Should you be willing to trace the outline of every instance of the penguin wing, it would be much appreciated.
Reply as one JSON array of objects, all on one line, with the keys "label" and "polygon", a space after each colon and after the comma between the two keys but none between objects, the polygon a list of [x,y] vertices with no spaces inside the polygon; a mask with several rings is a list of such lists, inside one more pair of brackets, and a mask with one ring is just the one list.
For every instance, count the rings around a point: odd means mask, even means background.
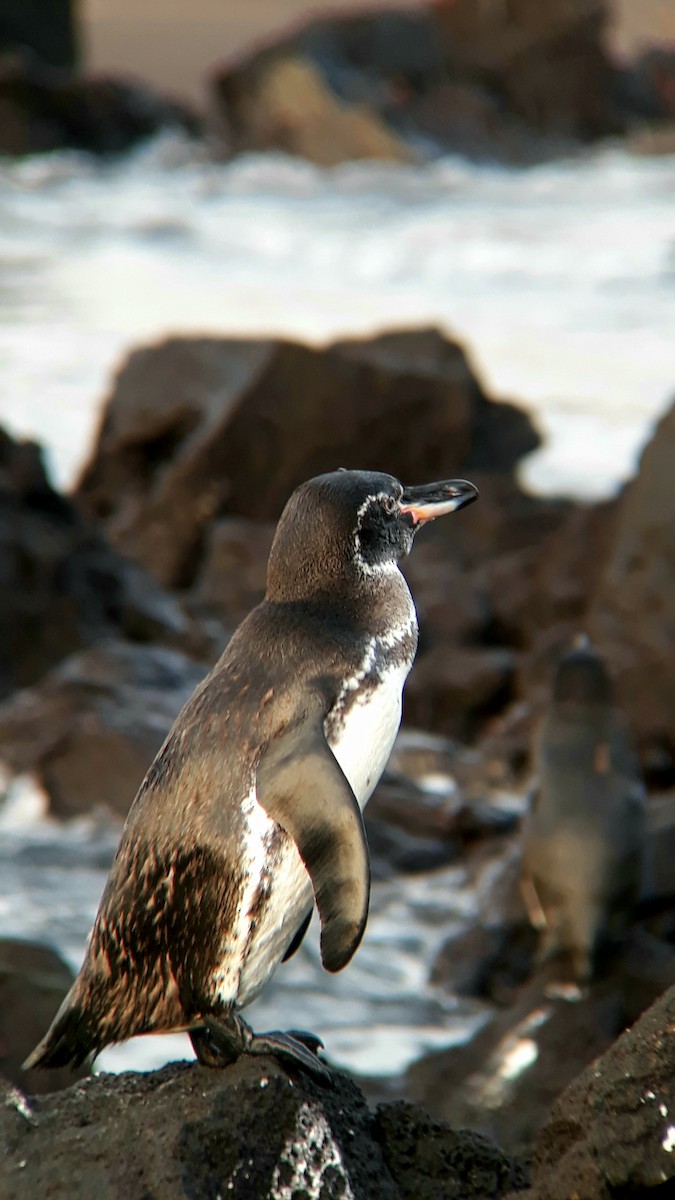
[{"label": "penguin wing", "polygon": [[323,965],[328,971],[336,972],[348,963],[362,939],[367,918],[370,888],[370,863],[362,816],[352,789],[324,736],[322,715],[317,713],[286,730],[271,743],[258,766],[256,783],[258,800],[270,817],[292,837],[310,876],[321,921],[321,952]]}]

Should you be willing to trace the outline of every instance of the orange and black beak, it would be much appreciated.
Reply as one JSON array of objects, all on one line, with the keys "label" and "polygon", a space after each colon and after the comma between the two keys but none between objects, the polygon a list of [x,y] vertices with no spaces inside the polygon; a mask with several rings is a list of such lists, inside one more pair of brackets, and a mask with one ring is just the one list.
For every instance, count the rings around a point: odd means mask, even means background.
[{"label": "orange and black beak", "polygon": [[446,515],[466,506],[476,500],[479,494],[476,486],[467,480],[456,479],[414,487],[405,488],[399,503],[400,513],[410,515],[415,529],[439,517]]}]

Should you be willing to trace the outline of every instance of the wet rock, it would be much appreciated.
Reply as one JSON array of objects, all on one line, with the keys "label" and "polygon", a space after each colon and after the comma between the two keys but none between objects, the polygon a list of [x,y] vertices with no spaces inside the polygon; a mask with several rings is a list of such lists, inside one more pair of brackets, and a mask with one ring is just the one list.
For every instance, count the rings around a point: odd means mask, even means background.
[{"label": "wet rock", "polygon": [[6,771],[14,775],[33,774],[49,796],[51,813],[65,819],[103,807],[123,817],[180,709],[206,673],[207,667],[178,652],[161,647],[110,641],[66,659],[35,686],[17,693],[0,706],[0,759]]},{"label": "wet rock", "polygon": [[40,1039],[74,978],[69,968],[55,952],[46,946],[3,938],[0,942],[0,1076],[31,1094],[51,1092],[68,1086],[89,1073],[82,1069],[60,1068],[53,1071],[38,1070],[22,1071],[21,1064]]},{"label": "wet rock", "polygon": [[266,568],[275,529],[274,524],[233,517],[224,517],[210,523],[205,530],[203,558],[195,584],[186,598],[191,613],[201,621],[211,621],[232,631],[264,597],[266,585]]},{"label": "wet rock", "polygon": [[515,656],[509,649],[501,648],[445,646],[441,644],[419,655],[406,689],[405,706],[406,719],[419,726],[470,741],[487,718],[507,705],[513,696]]},{"label": "wet rock", "polygon": [[69,148],[101,155],[122,154],[139,142],[167,128],[197,133],[197,119],[182,105],[160,97],[143,85],[105,76],[76,76],[49,66],[24,54],[5,55],[0,61],[0,154],[23,155]]},{"label": "wet rock", "polygon": [[[526,1153],[559,1094],[582,1069],[608,1046],[674,980],[675,956],[668,947],[649,941],[637,929],[620,954],[607,962],[601,979],[583,991],[561,980],[558,963],[544,964],[523,987],[513,969],[526,969],[533,942],[522,924],[509,930],[494,926],[473,948],[478,954],[476,976],[471,976],[469,960],[460,965],[457,976],[474,989],[507,1005],[466,1045],[428,1055],[410,1068],[403,1084],[404,1093],[423,1104],[435,1117],[455,1126],[466,1126],[492,1138],[515,1153]],[[451,943],[437,962],[437,974],[454,981]]]},{"label": "wet rock", "polygon": [[443,986],[453,994],[489,1000],[503,1005],[508,998],[513,999],[516,989],[524,983],[531,969],[536,942],[535,934],[521,921],[517,926],[499,925],[476,925],[446,942],[434,961],[430,977],[432,983]]},{"label": "wet rock", "polygon": [[532,1187],[524,1193],[528,1200],[567,1200],[572,1195],[583,1195],[584,1200],[608,1200],[612,1197],[643,1197],[670,1194],[675,1176],[675,1037],[675,988],[671,988],[599,1059],[592,1063],[567,1089],[555,1105],[535,1144]]},{"label": "wet rock", "polygon": [[675,623],[675,483],[671,467],[675,451],[675,404],[659,423],[640,460],[638,473],[622,495],[611,549],[591,602],[587,630],[613,672],[619,704],[626,713],[644,759],[656,753],[665,761],[660,772],[660,786],[670,786],[675,780],[675,743],[670,715],[675,709],[675,660],[672,653],[672,634]]},{"label": "wet rock", "polygon": [[414,1200],[438,1195],[461,1196],[463,1200],[493,1200],[526,1183],[523,1168],[483,1140],[436,1125],[414,1106],[383,1105],[375,1116],[367,1107],[362,1093],[344,1076],[336,1075],[334,1087],[323,1087],[301,1073],[291,1078],[273,1060],[244,1058],[223,1072],[189,1064],[173,1064],[155,1073],[94,1077],[56,1095],[29,1100],[28,1116],[15,1102],[0,1109],[0,1193],[22,1200],[48,1194],[55,1200],[78,1200],[95,1195],[102,1200],[145,1200],[152,1193],[166,1200],[223,1195],[260,1200],[296,1195],[353,1196],[355,1200]]},{"label": "wet rock", "polygon": [[400,827],[378,818],[367,811],[365,817],[365,825],[368,844],[372,878],[378,881],[387,880],[401,874],[417,874],[438,869],[455,861],[458,855],[458,846],[455,841],[411,833]]},{"label": "wet rock", "polygon": [[478,7],[470,0],[442,0],[434,6],[445,60],[462,77],[471,79],[499,98],[508,116],[533,131],[559,137],[586,140],[618,131],[617,116],[612,107],[613,73],[605,48],[605,30],[610,6],[596,0],[571,0],[562,6],[554,0],[544,0],[537,4],[504,5],[495,0]]},{"label": "wet rock", "polygon": [[221,131],[229,149],[235,152],[242,151],[280,149],[290,154],[306,158],[322,166],[332,166],[342,161],[369,158],[408,163],[416,158],[413,149],[390,129],[377,113],[363,104],[347,102],[332,91],[315,65],[302,56],[288,53],[254,65],[254,70],[227,72],[217,77],[216,88]]},{"label": "wet rock", "polygon": [[56,67],[71,69],[76,65],[79,53],[74,0],[23,0],[18,4],[13,0],[0,0],[0,53],[16,48],[26,48],[33,52],[41,61]]},{"label": "wet rock", "polygon": [[455,1132],[429,1118],[414,1104],[396,1103],[380,1106],[377,1112],[376,1125],[378,1140],[383,1148],[388,1167],[403,1197],[418,1200],[435,1197],[456,1197],[462,1200],[490,1200],[502,1196],[507,1189],[521,1189],[526,1186],[527,1174],[524,1165],[508,1157],[489,1140],[465,1130]]},{"label": "wet rock", "polygon": [[675,119],[675,47],[666,43],[658,45],[654,36],[653,43],[645,52],[633,59],[621,75],[618,82],[619,100],[633,119],[646,123],[665,121],[666,123]]},{"label": "wet rock", "polygon": [[[394,334],[368,343],[347,343],[320,350],[289,342],[180,338],[135,351],[121,368],[108,401],[96,449],[78,487],[78,500],[88,512],[101,520],[116,547],[149,567],[168,586],[188,586],[196,580],[203,559],[205,532],[213,519],[229,516],[275,521],[292,490],[307,478],[340,465],[386,469],[410,481],[447,477],[470,468],[493,424],[496,431],[490,461],[508,475],[518,454],[537,443],[532,426],[519,410],[487,400],[461,349],[433,331]],[[512,424],[516,433],[505,437],[505,426]]]},{"label": "wet rock", "polygon": [[649,800],[649,817],[645,855],[645,896],[668,897],[675,907],[675,880],[673,874],[673,863],[675,859],[675,792],[652,795]]},{"label": "wet rock", "polygon": [[535,541],[512,552],[494,556],[486,562],[481,578],[487,593],[496,631],[506,643],[532,651],[524,668],[526,686],[550,680],[551,670],[559,654],[568,648],[571,637],[584,622],[589,599],[598,584],[611,549],[618,509],[616,500],[590,505],[575,505],[562,514],[558,525]]},{"label": "wet rock", "polygon": [[450,150],[519,160],[543,152],[545,138],[585,140],[619,131],[620,123],[613,101],[613,76],[603,39],[607,7],[592,0],[577,0],[562,7],[554,0],[544,0],[536,5],[475,4],[472,0],[450,0],[414,10],[338,14],[315,19],[218,71],[214,79],[214,104],[230,149],[280,148],[326,164],[370,155],[403,159],[414,150]]},{"label": "wet rock", "polygon": [[157,641],[196,649],[202,636],[193,628],[176,601],[161,590],[148,574],[115,552],[91,522],[83,518],[70,500],[54,491],[46,477],[39,448],[33,442],[17,442],[0,429],[0,697],[36,681],[44,672],[68,655],[103,638],[118,634],[136,641]]}]

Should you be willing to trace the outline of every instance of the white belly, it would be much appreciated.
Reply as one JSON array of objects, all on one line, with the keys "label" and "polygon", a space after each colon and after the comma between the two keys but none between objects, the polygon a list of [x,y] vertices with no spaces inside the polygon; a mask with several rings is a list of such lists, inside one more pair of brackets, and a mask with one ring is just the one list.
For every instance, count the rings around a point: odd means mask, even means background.
[{"label": "white belly", "polygon": [[[311,880],[291,837],[284,833],[280,844],[272,836],[278,828],[258,802],[253,789],[246,803],[247,821],[245,852],[248,882],[234,930],[230,933],[221,968],[217,973],[217,989],[221,1001],[243,1007],[252,1002],[262,989],[288,948],[302,921],[314,904]],[[328,735],[328,742],[350,784],[361,809],[365,807],[388,761],[400,723],[403,686],[411,665],[407,663],[388,669],[379,685],[365,692],[362,700],[354,699],[347,708],[335,735]],[[255,899],[260,880],[266,871],[271,881],[270,895],[258,915],[253,935],[249,940],[250,920],[249,911]],[[275,840],[277,847],[272,860],[269,847]]]},{"label": "white belly", "polygon": [[[244,1007],[258,995],[285,953],[304,917],[313,905],[313,892],[310,879],[293,840],[272,821],[258,801],[254,788],[245,803],[246,827],[241,858],[247,882],[239,905],[236,921],[223,942],[222,961],[213,978],[214,989],[222,1003]],[[251,912],[264,877],[270,887],[269,898],[259,911],[253,928]]]},{"label": "white belly", "polygon": [[331,748],[351,786],[361,808],[365,807],[389,759],[401,720],[402,691],[409,669],[409,664],[389,670],[380,685],[366,695],[363,702],[354,702],[347,713],[335,740],[328,740]]}]

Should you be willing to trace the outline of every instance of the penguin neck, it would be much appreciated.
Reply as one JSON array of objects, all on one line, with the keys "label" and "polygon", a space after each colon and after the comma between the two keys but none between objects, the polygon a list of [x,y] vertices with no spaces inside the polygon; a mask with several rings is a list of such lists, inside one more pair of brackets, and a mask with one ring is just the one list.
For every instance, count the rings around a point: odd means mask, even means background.
[{"label": "penguin neck", "polygon": [[272,604],[296,606],[323,612],[334,612],[341,620],[356,625],[374,637],[386,637],[394,630],[406,630],[417,626],[416,612],[408,585],[396,562],[392,562],[392,566],[386,570],[362,573],[349,564],[349,568],[332,577],[329,584],[322,580],[320,585],[309,575],[297,576],[285,580],[279,570],[269,579],[265,600]]}]

